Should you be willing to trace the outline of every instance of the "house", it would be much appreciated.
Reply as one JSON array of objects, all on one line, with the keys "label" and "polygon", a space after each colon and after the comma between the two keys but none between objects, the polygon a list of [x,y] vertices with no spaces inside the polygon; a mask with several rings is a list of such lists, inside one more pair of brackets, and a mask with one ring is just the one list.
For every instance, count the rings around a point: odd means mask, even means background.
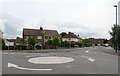
[{"label": "house", "polygon": [[0,29],[0,38],[3,38],[3,33]]},{"label": "house", "polygon": [[71,41],[69,42],[74,43],[78,42],[82,43],[82,38],[79,37],[79,35],[75,35],[74,33],[69,32],[68,34],[62,37],[62,41]]},{"label": "house", "polygon": [[15,39],[4,39],[6,47],[7,46],[14,46],[15,44]]},{"label": "house", "polygon": [[104,39],[89,39],[91,45],[103,45],[104,43]]},{"label": "house", "polygon": [[47,44],[45,43],[49,40],[47,39],[54,40],[52,39],[56,36],[60,38],[60,36],[58,32],[56,31],[58,30],[43,30],[45,31],[44,36],[44,43]]},{"label": "house", "polygon": [[110,45],[112,45],[111,40],[108,40],[107,44],[108,43]]},{"label": "house", "polygon": [[27,46],[28,44],[28,37],[33,36],[35,36],[38,42],[41,46],[45,44],[49,38],[50,39],[52,40],[55,36],[59,36],[59,32],[58,34],[57,30],[49,30],[43,29],[41,26],[40,29],[33,29],[23,28],[23,39]]}]

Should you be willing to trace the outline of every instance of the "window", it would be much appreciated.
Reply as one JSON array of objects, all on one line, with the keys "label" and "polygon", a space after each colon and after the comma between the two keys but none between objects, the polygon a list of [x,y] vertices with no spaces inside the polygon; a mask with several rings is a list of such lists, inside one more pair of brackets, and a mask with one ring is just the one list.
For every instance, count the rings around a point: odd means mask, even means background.
[{"label": "window", "polygon": [[42,36],[38,36],[38,39],[42,39]]},{"label": "window", "polygon": [[26,36],[26,39],[28,39],[28,36]]},{"label": "window", "polygon": [[25,39],[26,41],[28,38],[28,36],[26,36]]},{"label": "window", "polygon": [[45,39],[51,39],[51,37],[49,36],[45,36]]}]

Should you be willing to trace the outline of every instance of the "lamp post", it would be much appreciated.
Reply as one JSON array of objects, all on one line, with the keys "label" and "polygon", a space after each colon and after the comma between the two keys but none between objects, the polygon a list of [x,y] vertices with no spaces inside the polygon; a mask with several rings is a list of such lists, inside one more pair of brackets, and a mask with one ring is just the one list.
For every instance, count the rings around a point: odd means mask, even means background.
[{"label": "lamp post", "polygon": [[69,47],[71,47],[71,43],[70,45],[71,41],[70,42],[71,38],[71,32],[68,33],[69,37]]},{"label": "lamp post", "polygon": [[[116,42],[116,54],[117,52],[117,44],[118,46],[117,41],[117,27],[116,30],[115,38]],[[114,6],[116,9],[116,28],[117,26],[117,5],[114,5]]]}]

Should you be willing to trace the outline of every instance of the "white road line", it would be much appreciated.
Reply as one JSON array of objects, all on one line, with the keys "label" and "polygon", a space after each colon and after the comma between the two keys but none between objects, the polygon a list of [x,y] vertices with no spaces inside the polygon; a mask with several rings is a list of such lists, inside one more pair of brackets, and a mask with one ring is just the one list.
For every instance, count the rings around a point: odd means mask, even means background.
[{"label": "white road line", "polygon": [[4,54],[10,54],[8,53],[1,53]]},{"label": "white road line", "polygon": [[8,68],[12,67],[15,68],[25,70],[38,71],[51,71],[53,69],[38,69],[26,68],[20,67],[17,65],[10,63],[8,63]]},{"label": "white road line", "polygon": [[86,51],[83,53],[88,53],[90,51]]},{"label": "white road line", "polygon": [[96,60],[90,57],[85,56],[81,56],[81,57],[86,58],[90,61],[93,62]]}]

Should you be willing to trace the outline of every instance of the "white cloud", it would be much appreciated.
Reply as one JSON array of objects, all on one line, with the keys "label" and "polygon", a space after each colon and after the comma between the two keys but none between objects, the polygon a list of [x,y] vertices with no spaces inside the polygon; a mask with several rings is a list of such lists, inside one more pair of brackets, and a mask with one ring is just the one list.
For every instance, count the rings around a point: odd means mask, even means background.
[{"label": "white cloud", "polygon": [[5,22],[0,25],[5,25],[0,27],[6,31],[3,32],[7,33],[3,36],[6,38],[11,37],[22,36],[22,31],[23,27],[26,28],[38,28],[41,26],[42,26],[46,29],[56,29],[60,32],[64,31],[67,32],[71,31],[77,34],[80,34],[81,37],[93,37],[100,38],[98,37],[105,38],[110,38],[108,31],[112,28],[111,27],[115,22],[115,9],[113,6],[114,4],[118,2],[118,0],[1,0],[2,5],[3,13],[7,13],[10,15],[5,14],[3,15]]}]

